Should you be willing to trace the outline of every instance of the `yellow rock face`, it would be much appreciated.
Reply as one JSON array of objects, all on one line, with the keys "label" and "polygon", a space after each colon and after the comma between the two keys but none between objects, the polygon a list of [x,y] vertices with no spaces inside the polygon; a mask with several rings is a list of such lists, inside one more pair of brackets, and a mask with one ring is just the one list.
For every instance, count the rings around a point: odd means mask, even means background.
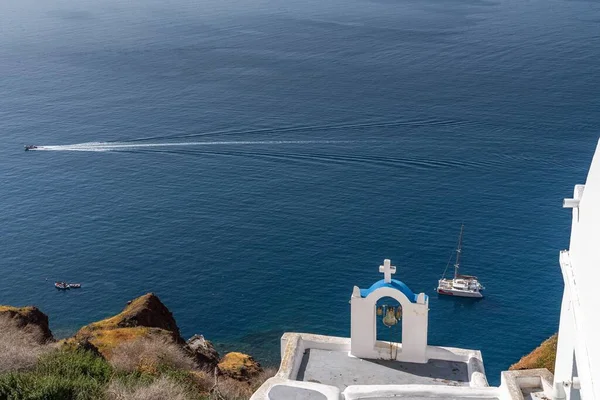
[{"label": "yellow rock face", "polygon": [[33,308],[31,307],[27,307],[19,308],[11,306],[1,305],[0,306],[0,312],[7,312],[9,311],[20,312]]},{"label": "yellow rock face", "polygon": [[73,340],[87,340],[95,346],[98,350],[106,359],[110,359],[112,354],[112,350],[121,344],[130,341],[141,338],[162,338],[169,341],[174,341],[172,332],[157,328],[139,327],[134,327],[130,328],[102,329],[87,330],[83,328],[74,336]]},{"label": "yellow rock face", "polygon": [[88,341],[94,345],[105,358],[110,359],[113,349],[122,343],[141,338],[159,338],[174,342],[183,342],[179,335],[179,330],[171,313],[154,294],[149,293],[130,302],[121,313],[97,322],[92,323],[80,329],[73,337],[65,341],[65,345],[75,342]]},{"label": "yellow rock face", "polygon": [[247,380],[257,375],[263,371],[259,363],[254,360],[251,356],[237,352],[232,352],[227,354],[223,357],[218,365],[219,370],[222,374],[238,380]]},{"label": "yellow rock face", "polygon": [[558,340],[557,333],[544,342],[537,348],[527,355],[522,357],[520,361],[512,365],[509,369],[512,370],[532,369],[539,368],[547,368],[552,373],[554,373],[554,367],[556,356],[557,342]]}]

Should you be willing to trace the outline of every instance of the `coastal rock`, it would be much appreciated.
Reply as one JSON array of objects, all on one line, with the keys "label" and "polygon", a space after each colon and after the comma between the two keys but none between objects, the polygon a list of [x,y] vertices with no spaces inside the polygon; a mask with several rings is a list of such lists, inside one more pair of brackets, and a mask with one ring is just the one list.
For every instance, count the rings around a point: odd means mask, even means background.
[{"label": "coastal rock", "polygon": [[110,359],[113,349],[124,342],[142,338],[157,338],[170,342],[182,344],[186,342],[181,338],[179,329],[172,314],[156,295],[149,293],[129,302],[122,312],[112,317],[82,327],[71,339],[78,342],[89,341],[105,358]]},{"label": "coastal rock", "polygon": [[37,308],[32,306],[19,308],[10,306],[0,306],[0,315],[10,319],[14,322],[16,326],[31,334],[34,339],[41,344],[48,342],[53,340],[53,336],[49,328],[48,317]]},{"label": "coastal rock", "polygon": [[158,328],[172,332],[179,342],[184,342],[180,335],[179,329],[172,314],[154,293],[148,293],[129,302],[122,312],[114,316],[98,322],[90,324],[89,327],[105,329],[110,328],[146,327],[153,328]]},{"label": "coastal rock", "polygon": [[219,371],[224,375],[237,380],[249,380],[262,372],[263,370],[259,363],[250,356],[239,352],[232,352],[225,355],[218,364]]},{"label": "coastal rock", "polygon": [[519,370],[528,369],[545,368],[554,374],[554,366],[556,358],[556,354],[558,338],[556,333],[545,341],[537,348],[527,355],[521,358],[520,361],[512,365],[508,370]]},{"label": "coastal rock", "polygon": [[218,365],[220,359],[218,353],[210,341],[208,341],[201,335],[195,335],[187,341],[187,347],[200,368],[212,370]]}]

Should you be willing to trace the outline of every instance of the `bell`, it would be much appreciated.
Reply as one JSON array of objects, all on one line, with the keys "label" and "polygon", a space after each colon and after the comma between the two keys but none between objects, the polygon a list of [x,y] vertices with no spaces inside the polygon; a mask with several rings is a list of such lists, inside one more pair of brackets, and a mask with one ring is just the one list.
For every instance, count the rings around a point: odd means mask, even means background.
[{"label": "bell", "polygon": [[400,307],[399,306],[396,310],[395,316],[397,320],[401,319],[402,315],[402,308]]},{"label": "bell", "polygon": [[388,327],[390,327],[397,324],[397,320],[395,316],[393,307],[389,307],[386,312],[386,314],[384,318],[383,319],[383,324],[387,326]]},{"label": "bell", "polygon": [[376,311],[377,315],[378,316],[382,316],[383,314],[383,308],[382,306],[378,306]]}]

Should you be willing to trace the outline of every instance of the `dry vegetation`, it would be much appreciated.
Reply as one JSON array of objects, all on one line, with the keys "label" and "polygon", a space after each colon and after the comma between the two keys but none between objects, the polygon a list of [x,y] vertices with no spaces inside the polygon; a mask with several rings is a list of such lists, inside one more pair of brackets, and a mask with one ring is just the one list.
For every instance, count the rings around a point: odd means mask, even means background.
[{"label": "dry vegetation", "polygon": [[540,346],[527,355],[522,357],[520,361],[510,367],[510,370],[534,369],[537,368],[547,368],[550,372],[554,373],[554,366],[556,358],[556,354],[558,338],[556,334],[543,342]]},{"label": "dry vegetation", "polygon": [[20,371],[32,368],[35,364],[41,355],[50,350],[50,347],[46,345],[40,345],[38,336],[40,334],[34,330],[29,331],[25,331],[21,328],[17,327],[15,322],[6,316],[0,316],[0,373],[11,371]]},{"label": "dry vegetation", "polygon": [[110,400],[162,400],[166,399],[173,400],[188,400],[194,396],[189,390],[182,385],[166,377],[162,377],[147,385],[139,384],[131,386],[120,381],[114,380],[109,384],[107,391],[107,398]]},{"label": "dry vegetation", "polygon": [[276,374],[277,370],[273,368],[268,368],[248,381],[241,381],[223,376],[215,376],[214,372],[204,371],[194,371],[193,375],[199,387],[207,388],[206,393],[209,399],[222,400],[248,400],[254,392],[268,379],[272,377]]},{"label": "dry vegetation", "polygon": [[159,367],[165,367],[173,369],[190,370],[194,369],[196,366],[194,362],[185,352],[181,347],[173,343],[160,338],[155,339],[147,338],[142,338],[136,340],[124,343],[114,349],[112,358],[110,362],[115,369],[128,372],[138,371],[153,374],[157,373]]},{"label": "dry vegetation", "polygon": [[172,341],[172,336],[170,332],[158,328],[138,327],[132,327],[128,328],[121,328],[102,330],[93,330],[87,331],[83,329],[77,334],[77,338],[84,338],[88,340],[97,347],[100,352],[107,358],[112,358],[113,353],[117,347],[124,343],[130,342],[134,342],[141,339],[159,339]]}]

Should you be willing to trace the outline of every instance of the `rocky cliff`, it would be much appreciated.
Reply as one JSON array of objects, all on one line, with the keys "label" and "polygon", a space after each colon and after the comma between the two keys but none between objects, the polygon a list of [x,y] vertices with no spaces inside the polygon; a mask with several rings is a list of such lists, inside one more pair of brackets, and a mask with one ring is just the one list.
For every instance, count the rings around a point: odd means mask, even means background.
[{"label": "rocky cliff", "polygon": [[[178,345],[193,358],[199,368],[212,371],[217,368],[220,373],[238,380],[248,380],[262,372],[261,365],[250,356],[240,353],[230,353],[221,358],[211,342],[207,340],[201,335],[195,335],[186,342],[181,336],[179,328],[171,312],[154,293],[148,293],[129,302],[121,312],[113,316],[90,324],[83,327],[72,337],[62,340],[58,343],[65,348],[80,348],[94,352],[106,359],[111,359],[116,348],[128,342],[132,342],[141,339],[158,340]],[[16,322],[19,327],[29,332],[36,331],[40,342],[52,341],[53,337],[48,325],[48,317],[36,307],[28,307],[18,308],[10,306],[0,306],[0,316],[4,314]]]},{"label": "rocky cliff", "polygon": [[110,358],[114,348],[126,342],[142,338],[154,338],[182,344],[186,343],[180,335],[180,331],[172,314],[156,295],[149,293],[129,302],[122,312],[114,316],[90,324],[83,327],[71,338],[66,340],[64,344],[71,345],[75,343],[92,343],[105,358]]},{"label": "rocky cliff", "polygon": [[[222,358],[211,343],[201,335],[195,335],[186,342],[181,336],[179,328],[172,314],[156,295],[148,293],[129,302],[120,313],[82,327],[72,337],[55,342],[49,328],[47,316],[35,307],[0,306],[0,339],[0,377],[0,398],[24,399],[33,397],[70,399],[83,398],[103,398],[114,400],[125,398],[146,398],[147,391],[156,391],[152,398],[204,399],[208,397],[228,400],[249,398],[251,394],[264,380],[273,375],[275,371],[264,372],[260,364],[247,354],[229,353]],[[36,341],[16,340],[26,336],[35,336]],[[36,335],[24,335],[25,331]]]},{"label": "rocky cliff", "polygon": [[0,317],[8,318],[9,319],[20,328],[29,333],[40,343],[44,343],[53,340],[53,336],[49,328],[48,317],[37,308],[32,306],[19,308],[10,306],[0,306]]}]

